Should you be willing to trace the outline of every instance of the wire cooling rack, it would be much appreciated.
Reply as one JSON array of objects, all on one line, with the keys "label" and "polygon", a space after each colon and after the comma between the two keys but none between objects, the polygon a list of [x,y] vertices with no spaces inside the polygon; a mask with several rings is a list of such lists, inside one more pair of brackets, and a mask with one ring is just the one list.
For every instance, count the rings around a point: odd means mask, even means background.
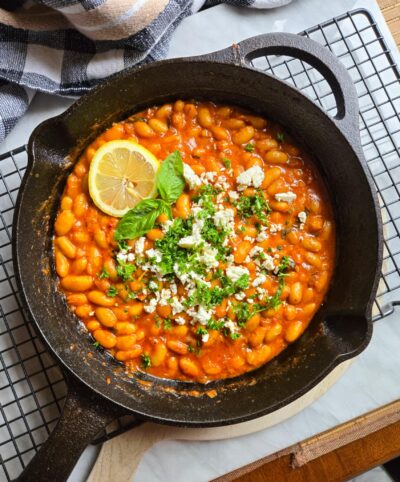
[{"label": "wire cooling rack", "polygon": [[[11,249],[12,223],[15,201],[27,161],[26,149],[21,147],[0,156],[0,482],[11,480],[18,476],[55,426],[61,412],[66,393],[66,386],[62,373],[37,336],[27,316],[22,310],[13,270]],[[309,29],[302,33],[328,47],[345,65],[352,77],[357,89],[360,106],[360,121],[361,139],[366,159],[378,190],[382,211],[385,241],[383,270],[373,314],[375,319],[379,319],[391,312],[396,301],[400,299],[400,119],[396,112],[400,112],[400,75],[376,23],[366,10],[356,10]],[[333,95],[326,81],[313,69],[303,62],[282,56],[254,59],[254,66],[289,81],[319,103],[333,116],[336,108]],[[96,441],[101,442],[132,426],[133,419],[128,417],[113,424]]]}]

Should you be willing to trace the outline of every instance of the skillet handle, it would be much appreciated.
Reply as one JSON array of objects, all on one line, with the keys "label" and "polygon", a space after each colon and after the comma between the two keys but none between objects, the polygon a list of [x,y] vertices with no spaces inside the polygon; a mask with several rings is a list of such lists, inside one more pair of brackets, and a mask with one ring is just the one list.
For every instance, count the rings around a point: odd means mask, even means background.
[{"label": "skillet handle", "polygon": [[308,38],[299,35],[286,33],[270,33],[249,38],[238,43],[229,48],[210,54],[208,60],[220,61],[253,68],[250,63],[255,58],[268,55],[286,55],[303,61],[311,65],[325,78],[333,92],[337,107],[337,113],[334,119],[335,123],[350,141],[356,141],[360,146],[359,129],[359,112],[357,92],[349,74],[341,62],[327,48]]},{"label": "skillet handle", "polygon": [[17,480],[19,482],[62,482],[66,481],[83,451],[99,432],[109,423],[115,419],[127,413],[121,408],[99,397],[75,378],[67,377],[69,391],[65,403],[61,417],[52,433]]}]

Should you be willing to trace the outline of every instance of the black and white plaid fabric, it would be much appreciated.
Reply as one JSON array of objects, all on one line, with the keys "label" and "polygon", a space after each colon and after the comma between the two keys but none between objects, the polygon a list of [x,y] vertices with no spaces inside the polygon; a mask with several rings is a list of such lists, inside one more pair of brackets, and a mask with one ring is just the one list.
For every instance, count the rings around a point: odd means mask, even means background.
[{"label": "black and white plaid fabric", "polygon": [[203,7],[226,3],[237,6],[259,8],[271,8],[287,4],[292,0],[215,0],[38,0],[5,2],[0,2],[0,32],[0,143],[5,138],[26,111],[36,91],[40,91],[63,96],[78,96],[86,92],[103,79],[127,67],[161,59],[166,56],[168,44],[171,34],[182,19]]}]

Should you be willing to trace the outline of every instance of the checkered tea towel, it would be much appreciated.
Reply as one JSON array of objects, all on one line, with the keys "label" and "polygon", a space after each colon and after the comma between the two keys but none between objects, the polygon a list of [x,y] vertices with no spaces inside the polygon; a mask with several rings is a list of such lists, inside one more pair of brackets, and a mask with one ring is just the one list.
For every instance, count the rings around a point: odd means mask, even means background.
[{"label": "checkered tea towel", "polygon": [[290,3],[291,0],[216,0],[12,0],[0,0],[0,69],[0,143],[5,138],[26,111],[36,91],[68,96],[79,96],[90,89],[103,79],[127,67],[162,59],[166,55],[168,42],[173,31],[182,19],[203,7],[226,3],[237,6],[260,8],[271,8]]}]

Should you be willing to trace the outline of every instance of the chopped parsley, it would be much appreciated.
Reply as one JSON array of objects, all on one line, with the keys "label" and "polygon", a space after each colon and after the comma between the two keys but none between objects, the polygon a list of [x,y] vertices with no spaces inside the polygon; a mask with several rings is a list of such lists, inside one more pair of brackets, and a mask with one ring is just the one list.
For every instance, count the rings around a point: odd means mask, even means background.
[{"label": "chopped parsley", "polygon": [[217,321],[213,319],[210,319],[207,324],[207,328],[211,330],[215,330],[219,331],[223,329],[225,324],[225,321]]},{"label": "chopped parsley", "polygon": [[118,290],[114,286],[110,286],[110,287],[107,292],[107,296],[110,297],[114,297],[118,294]]},{"label": "chopped parsley", "polygon": [[229,336],[232,340],[234,340],[238,339],[241,335],[238,333],[231,332],[230,331]]},{"label": "chopped parsley", "polygon": [[117,258],[117,262],[118,264],[116,268],[117,274],[122,280],[127,281],[131,280],[132,276],[136,269],[136,265],[128,263]]},{"label": "chopped parsley", "polygon": [[203,335],[207,335],[208,333],[207,329],[203,328],[204,327],[200,327],[196,330],[196,334],[201,336]]},{"label": "chopped parsley", "polygon": [[117,241],[117,246],[119,251],[126,251],[128,249],[128,245],[126,240],[124,239]]},{"label": "chopped parsley", "polygon": [[149,355],[145,353],[144,352],[141,356],[141,363],[142,367],[146,369],[147,368],[151,367],[151,359]]},{"label": "chopped parsley", "polygon": [[230,169],[231,167],[231,160],[227,158],[222,158],[222,161],[224,165],[227,169]]},{"label": "chopped parsley", "polygon": [[282,133],[277,133],[276,137],[278,141],[278,142],[283,143],[284,143],[284,134]]},{"label": "chopped parsley", "polygon": [[245,219],[254,216],[258,218],[259,222],[267,223],[267,215],[271,210],[267,202],[262,193],[257,193],[251,196],[244,196],[239,199],[240,200],[233,204],[237,207],[238,213],[241,217]]},{"label": "chopped parsley", "polygon": [[93,345],[96,349],[100,348],[101,345],[100,344],[98,341],[95,341],[93,344]]},{"label": "chopped parsley", "polygon": [[245,151],[250,152],[254,152],[255,148],[255,145],[253,143],[249,143],[244,147]]},{"label": "chopped parsley", "polygon": [[172,327],[172,323],[171,319],[167,318],[165,319],[164,319],[163,323],[163,327],[165,331],[167,331],[171,329]]},{"label": "chopped parsley", "polygon": [[98,275],[99,279],[109,278],[109,274],[105,268],[103,268],[101,272]]}]

